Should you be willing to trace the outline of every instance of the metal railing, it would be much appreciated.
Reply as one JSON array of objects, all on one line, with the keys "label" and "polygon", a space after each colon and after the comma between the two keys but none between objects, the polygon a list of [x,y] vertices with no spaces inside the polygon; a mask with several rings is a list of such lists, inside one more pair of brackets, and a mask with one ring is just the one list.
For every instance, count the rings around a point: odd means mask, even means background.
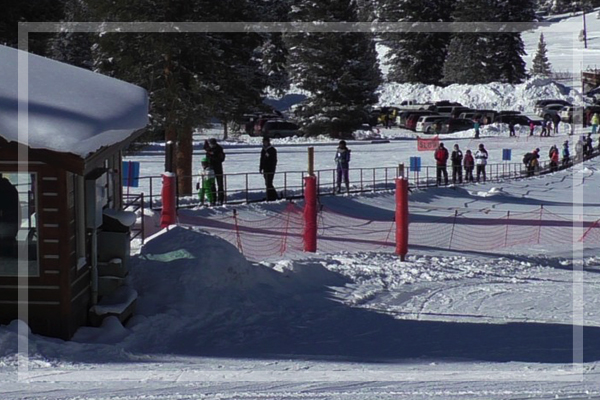
[{"label": "metal railing", "polygon": [[[266,200],[266,193],[263,175],[257,172],[224,174],[224,204],[236,204],[257,202]],[[399,174],[399,166],[392,167],[362,168],[350,168],[349,173],[350,193],[372,192],[394,190],[396,178]],[[513,179],[553,172],[549,160],[540,161],[535,171],[531,174],[523,163],[508,162],[491,164],[486,165],[486,182],[496,182],[508,179]],[[284,171],[275,173],[274,185],[281,199],[293,199],[302,198],[304,194],[304,179],[307,175],[307,171]],[[143,193],[142,201],[148,208],[156,210],[161,208],[161,176],[147,176],[139,178],[139,187],[134,189],[137,192],[128,196],[135,198]],[[408,179],[410,187],[419,189],[437,186],[437,166],[422,166],[419,171],[413,171],[405,166],[405,175]],[[335,195],[337,191],[337,172],[334,168],[314,171],[317,178],[317,187],[318,195]],[[177,196],[177,206],[181,208],[197,206],[199,200],[195,191],[193,195]],[[448,164],[447,168],[449,183],[459,186],[469,184],[466,180],[464,167],[462,171],[463,179],[462,183],[452,181],[452,166]],[[573,159],[567,165],[560,163],[555,170],[563,169],[573,165]],[[186,177],[194,182],[198,179],[198,175]],[[598,149],[594,149],[594,153],[589,158],[599,155]],[[341,190],[345,193],[345,186],[342,182]],[[476,179],[476,168],[473,174]]]},{"label": "metal railing", "polygon": [[124,210],[136,213],[139,209],[140,213],[140,223],[138,226],[137,224],[132,227],[130,233],[130,241],[139,237],[143,245],[145,238],[144,215],[144,192],[139,194],[123,194],[123,208]]}]

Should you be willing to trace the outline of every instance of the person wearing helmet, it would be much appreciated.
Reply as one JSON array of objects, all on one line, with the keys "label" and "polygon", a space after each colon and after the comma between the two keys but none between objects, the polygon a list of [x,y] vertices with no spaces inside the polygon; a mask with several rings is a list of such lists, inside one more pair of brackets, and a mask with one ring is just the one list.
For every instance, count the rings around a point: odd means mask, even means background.
[{"label": "person wearing helmet", "polygon": [[205,197],[208,201],[210,206],[214,206],[216,198],[215,177],[215,172],[211,166],[208,158],[204,157],[201,161],[202,168],[199,175],[198,179],[196,183],[196,188],[198,192],[200,203],[200,205],[204,205]]}]

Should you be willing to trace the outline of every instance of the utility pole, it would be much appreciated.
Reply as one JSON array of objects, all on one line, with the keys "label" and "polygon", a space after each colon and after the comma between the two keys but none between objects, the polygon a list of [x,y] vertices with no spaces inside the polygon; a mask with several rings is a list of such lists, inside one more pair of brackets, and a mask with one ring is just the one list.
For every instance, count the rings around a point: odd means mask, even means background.
[{"label": "utility pole", "polygon": [[584,7],[583,9],[583,34],[584,48],[587,49],[587,38],[586,21],[586,12]]}]

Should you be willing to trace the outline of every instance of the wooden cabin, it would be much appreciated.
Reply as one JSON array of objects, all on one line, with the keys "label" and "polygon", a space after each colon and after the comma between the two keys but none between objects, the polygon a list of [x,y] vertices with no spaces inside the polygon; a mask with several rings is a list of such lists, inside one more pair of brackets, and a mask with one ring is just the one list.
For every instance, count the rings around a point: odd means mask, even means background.
[{"label": "wooden cabin", "polygon": [[[148,121],[148,101],[146,91],[136,86],[92,72],[6,47],[0,45],[0,324],[6,324],[15,319],[23,319],[34,333],[69,339],[80,326],[88,324],[93,317],[92,309],[102,301],[102,294],[98,294],[99,278],[98,267],[113,257],[106,247],[129,249],[128,234],[121,235],[102,245],[108,211],[117,212],[122,208],[121,152],[142,133]],[[29,89],[24,91],[17,85],[26,81]]]}]

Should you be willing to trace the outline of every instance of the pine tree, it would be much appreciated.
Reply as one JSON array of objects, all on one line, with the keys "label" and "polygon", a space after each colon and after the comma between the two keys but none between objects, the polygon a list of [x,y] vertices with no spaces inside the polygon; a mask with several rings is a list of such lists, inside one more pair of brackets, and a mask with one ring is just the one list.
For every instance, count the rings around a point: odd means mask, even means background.
[{"label": "pine tree", "polygon": [[[153,132],[164,132],[164,139],[177,142],[175,161],[180,194],[191,194],[192,158],[192,133],[194,128],[204,126],[213,115],[226,122],[261,102],[266,81],[260,71],[256,50],[262,43],[261,35],[251,33],[148,33],[138,34],[106,33],[98,38],[94,56],[97,61],[96,67],[105,73],[141,86],[149,90]],[[217,3],[210,0],[116,0],[109,2],[102,0],[86,0],[94,14],[95,20],[104,21],[149,21],[177,23],[187,21],[234,21],[257,20],[250,3],[246,0],[223,0]]]},{"label": "pine tree", "polygon": [[[62,0],[38,0],[34,1],[4,1],[0,7],[0,44],[6,45],[12,47],[18,47],[18,23],[23,22],[53,22],[61,20],[64,16],[64,5]],[[52,33],[29,33],[27,46],[29,52],[45,56],[48,54],[49,42],[56,36]]]},{"label": "pine tree", "polygon": [[[448,56],[444,65],[444,82],[449,83],[477,84],[490,82],[519,83],[526,79],[525,64],[521,56],[525,55],[523,42],[519,33],[459,33],[453,35],[448,51]],[[512,0],[459,0],[452,16],[455,22],[518,22],[531,21],[534,16],[533,2],[529,0],[516,2]]]},{"label": "pine tree", "polygon": [[[289,51],[289,67],[292,81],[308,93],[308,98],[299,108],[296,114],[299,119],[302,131],[307,135],[328,134],[334,137],[348,137],[367,119],[369,107],[377,102],[378,97],[376,91],[381,81],[374,42],[369,34],[354,32],[345,33],[300,33],[288,35],[286,41]],[[290,18],[295,21],[345,21],[352,22],[357,20],[356,4],[350,0],[339,0],[324,2],[314,2],[310,0],[295,0]]]},{"label": "pine tree", "polygon": [[[92,50],[93,42],[95,35],[87,33],[62,32],[57,34],[55,38],[51,41],[50,57],[56,60],[70,64],[81,68],[92,69],[94,64]],[[65,22],[80,22],[90,20],[88,8],[84,0],[66,0],[64,4],[65,18]]]},{"label": "pine tree", "polygon": [[[495,81],[506,83],[517,84],[522,82],[527,78],[526,65],[523,59],[525,52],[524,45],[520,33],[497,33],[492,35],[489,47],[493,54],[488,74]],[[535,4],[533,0],[521,0],[517,2],[509,0],[496,0],[496,4],[494,8],[495,20],[499,22],[531,22],[535,17]]]},{"label": "pine tree", "polygon": [[545,77],[549,76],[551,73],[551,65],[547,57],[547,53],[546,42],[545,44],[543,33],[541,33],[536,54],[533,59],[532,64],[531,74],[535,76],[535,75]]},{"label": "pine tree", "polygon": [[[442,78],[442,70],[451,36],[445,33],[385,33],[382,35],[383,43],[390,48],[386,64],[389,66],[388,81],[403,82],[434,84],[439,84]],[[385,21],[396,22],[439,22],[448,21],[452,10],[453,0],[433,0],[426,2],[419,0],[405,0],[401,2],[394,0],[382,0],[380,19]]]}]

